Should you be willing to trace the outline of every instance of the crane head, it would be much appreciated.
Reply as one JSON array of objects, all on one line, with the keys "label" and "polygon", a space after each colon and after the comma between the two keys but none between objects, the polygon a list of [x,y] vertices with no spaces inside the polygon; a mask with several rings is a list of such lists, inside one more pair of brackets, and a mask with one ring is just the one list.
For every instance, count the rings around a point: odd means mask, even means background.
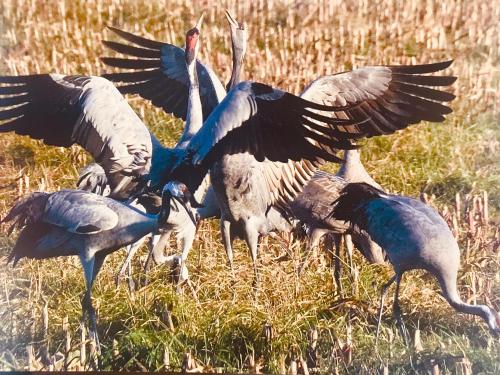
[{"label": "crane head", "polygon": [[246,25],[244,22],[239,22],[231,15],[226,8],[225,13],[226,17],[230,26],[231,32],[231,38],[233,46],[233,49],[237,55],[237,58],[242,58],[246,50],[247,41],[248,37]]},{"label": "crane head", "polygon": [[158,218],[159,225],[160,227],[166,224],[170,215],[172,200],[177,201],[186,211],[195,225],[197,225],[197,220],[193,212],[193,208],[204,207],[199,203],[198,203],[185,184],[177,181],[171,181],[164,186],[162,193],[162,203]]},{"label": "crane head", "polygon": [[200,32],[202,21],[203,23],[204,13],[202,13],[195,26],[191,29],[187,31],[186,36],[185,54],[186,62],[189,66],[196,58],[196,55],[198,51],[198,43]]}]

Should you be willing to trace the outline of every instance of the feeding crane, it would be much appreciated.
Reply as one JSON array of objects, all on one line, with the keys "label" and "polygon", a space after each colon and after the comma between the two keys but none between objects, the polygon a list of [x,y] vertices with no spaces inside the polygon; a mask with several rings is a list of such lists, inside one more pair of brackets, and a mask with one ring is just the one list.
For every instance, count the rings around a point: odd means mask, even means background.
[{"label": "feeding crane", "polygon": [[[305,225],[307,229],[307,254],[299,269],[299,273],[307,266],[308,256],[319,244],[322,237],[328,234],[333,235],[336,250],[335,271],[335,279],[338,287],[341,291],[340,276],[340,240],[343,235],[348,236],[348,225],[343,221],[331,216],[331,201],[339,196],[341,190],[350,182],[356,182],[363,181],[375,186],[380,187],[369,175],[364,168],[360,160],[359,150],[348,150],[344,154],[341,166],[336,175],[323,171],[317,171],[302,191],[290,204],[290,211],[300,224]],[[365,231],[357,230],[352,233],[352,241],[370,263],[381,263],[385,260],[383,251],[370,237]],[[345,242],[350,254],[352,253],[351,244],[347,238]]]},{"label": "feeding crane", "polygon": [[407,333],[402,319],[399,301],[399,289],[404,272],[414,269],[424,269],[436,277],[440,285],[444,297],[456,311],[481,317],[487,324],[492,333],[500,334],[500,315],[487,305],[470,305],[462,301],[457,291],[456,280],[460,262],[460,252],[457,242],[445,221],[437,212],[419,200],[403,196],[388,194],[366,183],[352,183],[344,187],[335,201],[331,215],[339,220],[348,221],[352,232],[356,228],[366,231],[375,242],[384,249],[396,274],[382,287],[377,328],[377,340],[381,321],[384,299],[389,287],[396,281],[396,288],[393,307],[393,311],[402,335],[408,343]]}]

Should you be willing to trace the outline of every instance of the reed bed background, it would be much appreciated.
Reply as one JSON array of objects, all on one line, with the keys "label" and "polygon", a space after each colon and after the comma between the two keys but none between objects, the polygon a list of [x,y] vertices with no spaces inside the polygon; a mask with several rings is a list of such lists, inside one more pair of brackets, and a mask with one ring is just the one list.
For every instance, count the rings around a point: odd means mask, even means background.
[{"label": "reed bed background", "polygon": [[[185,31],[191,27],[203,9],[207,12],[202,31],[201,57],[226,81],[230,74],[230,40],[222,9],[227,8],[247,24],[250,34],[244,76],[297,93],[315,77],[366,65],[423,63],[453,58],[455,62],[447,72],[460,77],[452,89],[458,97],[452,104],[454,111],[442,125],[419,124],[395,135],[366,140],[362,156],[369,173],[389,191],[425,198],[442,212],[458,238],[462,251],[462,269],[458,279],[463,298],[500,309],[499,202],[499,61],[500,7],[493,1],[262,1],[129,1],[121,0],[81,1],[3,0],[0,6],[0,73],[5,74],[61,73],[100,74],[108,70],[98,58],[108,55],[100,40],[115,38],[105,27],[111,25],[154,39],[182,45]],[[355,253],[353,268],[346,262],[343,274],[344,297],[340,296],[332,281],[327,250],[319,252],[318,258],[298,279],[295,274],[302,244],[285,245],[269,239],[261,248],[260,265],[262,288],[257,304],[253,300],[251,263],[246,247],[239,243],[235,248],[236,280],[232,282],[218,231],[217,221],[203,223],[189,258],[190,274],[199,300],[194,299],[188,289],[177,295],[165,267],[154,268],[149,285],[130,293],[125,284],[115,290],[114,275],[125,255],[122,250],[110,256],[99,276],[93,294],[99,315],[98,326],[103,347],[100,368],[136,370],[188,370],[289,373],[371,372],[412,373],[500,373],[500,342],[490,336],[484,323],[477,319],[456,315],[439,294],[435,281],[419,271],[405,276],[401,297],[406,323],[414,337],[412,348],[405,347],[393,323],[388,301],[378,352],[373,348],[379,288],[392,274],[388,266],[368,265]],[[40,262],[25,260],[15,269],[5,263],[16,236],[0,236],[0,369],[89,369],[92,349],[80,327],[80,297],[85,287],[78,259],[57,259]],[[36,190],[52,191],[73,186],[79,169],[91,160],[78,146],[68,149],[49,147],[22,137],[1,134],[0,217],[17,198]],[[172,146],[180,134],[183,124],[140,100],[130,96],[129,101],[160,140]],[[134,262],[136,284],[142,278],[140,256]],[[277,263],[275,259],[288,250],[292,260]],[[338,167],[328,164],[330,172]]]}]

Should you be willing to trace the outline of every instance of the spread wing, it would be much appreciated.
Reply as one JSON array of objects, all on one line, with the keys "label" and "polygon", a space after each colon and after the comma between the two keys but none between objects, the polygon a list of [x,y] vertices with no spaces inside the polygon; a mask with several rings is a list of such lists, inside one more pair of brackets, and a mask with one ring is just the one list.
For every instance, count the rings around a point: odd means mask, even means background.
[{"label": "spread wing", "polygon": [[68,147],[76,142],[93,156],[103,168],[116,198],[134,185],[133,178],[149,171],[152,153],[152,136],[139,118],[113,84],[101,77],[67,76],[56,74],[21,76],[0,76],[0,120],[7,120],[0,127],[0,132],[14,131],[18,134],[42,140],[49,145]]},{"label": "spread wing", "polygon": [[[341,130],[356,133],[356,138],[367,137],[391,133],[423,120],[434,122],[443,122],[445,114],[451,113],[451,108],[440,103],[453,100],[455,96],[451,93],[433,88],[451,85],[457,78],[452,76],[437,76],[427,75],[444,69],[450,66],[452,61],[431,64],[408,66],[384,66],[366,67],[347,72],[322,77],[312,82],[302,93],[301,97],[310,101],[336,106],[355,105],[347,110],[329,114],[340,118],[356,120],[367,119],[361,126],[340,127]],[[305,161],[289,161],[286,165],[269,162],[265,172],[268,176],[269,191],[273,193],[273,201],[269,204],[281,204],[291,202],[300,192],[322,162],[318,160],[312,163]]]},{"label": "spread wing", "polygon": [[453,109],[441,103],[453,100],[455,96],[451,93],[434,88],[448,86],[455,82],[456,77],[427,75],[445,69],[451,65],[453,60],[431,64],[403,66],[380,66],[364,67],[351,71],[322,77],[314,81],[306,88],[301,96],[308,100],[329,105],[343,106],[357,104],[356,108],[344,113],[342,118],[368,118],[369,126],[363,126],[363,129],[356,129],[360,136],[369,137],[384,134],[389,134],[421,121],[440,122],[444,121],[444,115],[451,113]]},{"label": "spread wing", "polygon": [[[154,106],[161,107],[164,111],[186,121],[187,106],[189,90],[189,79],[186,67],[185,57],[183,49],[173,45],[144,38],[110,26],[111,30],[126,41],[133,44],[126,44],[108,41],[103,42],[108,48],[132,58],[119,58],[105,57],[101,59],[105,64],[113,67],[134,70],[130,72],[125,72],[104,74],[103,77],[122,84],[118,87],[121,93],[137,94],[150,101]],[[207,66],[197,60],[197,70],[204,121],[212,111],[222,100],[226,94],[223,86],[213,71]]]}]

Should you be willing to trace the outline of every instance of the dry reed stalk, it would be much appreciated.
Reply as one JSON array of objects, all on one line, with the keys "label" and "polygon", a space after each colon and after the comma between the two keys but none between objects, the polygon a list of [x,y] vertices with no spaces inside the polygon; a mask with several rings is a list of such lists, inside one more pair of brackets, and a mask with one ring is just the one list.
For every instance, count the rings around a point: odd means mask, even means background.
[{"label": "dry reed stalk", "polygon": [[167,371],[170,370],[170,353],[169,348],[165,345],[164,347],[162,359],[163,369]]},{"label": "dry reed stalk", "polygon": [[87,359],[86,354],[86,330],[85,323],[82,321],[80,324],[80,357],[79,355],[80,362],[80,366],[79,371],[84,371],[86,364]]}]

